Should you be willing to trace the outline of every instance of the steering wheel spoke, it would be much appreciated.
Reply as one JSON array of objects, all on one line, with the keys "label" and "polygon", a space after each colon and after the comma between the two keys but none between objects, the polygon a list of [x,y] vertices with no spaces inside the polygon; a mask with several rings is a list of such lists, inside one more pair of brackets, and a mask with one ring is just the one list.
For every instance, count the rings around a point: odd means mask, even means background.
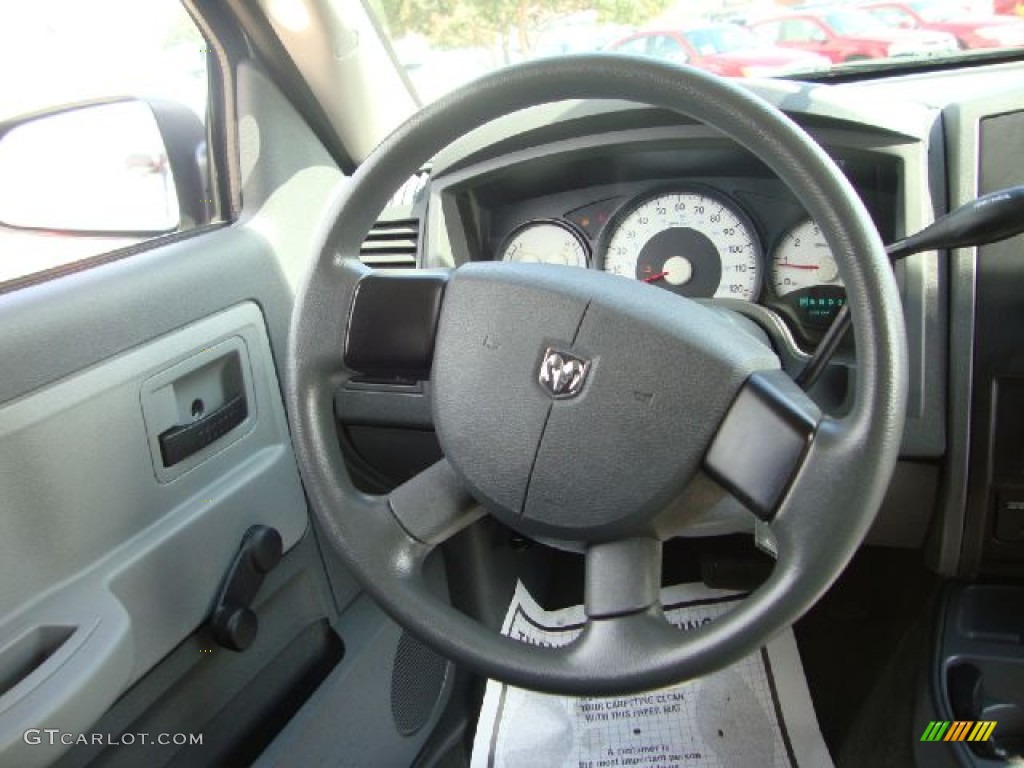
[{"label": "steering wheel spoke", "polygon": [[713,478],[763,520],[771,520],[804,461],[822,415],[815,403],[782,371],[764,371],[753,374],[741,389],[718,429],[705,458],[705,468]]},{"label": "steering wheel spoke", "polygon": [[437,546],[483,516],[485,510],[463,489],[447,460],[441,460],[392,491],[388,498],[389,508],[399,524],[415,540],[432,547]]},{"label": "steering wheel spoke", "polygon": [[584,608],[587,616],[594,620],[642,612],[658,604],[661,584],[662,560],[662,543],[655,538],[633,538],[606,543],[591,545],[586,552],[586,564]]}]

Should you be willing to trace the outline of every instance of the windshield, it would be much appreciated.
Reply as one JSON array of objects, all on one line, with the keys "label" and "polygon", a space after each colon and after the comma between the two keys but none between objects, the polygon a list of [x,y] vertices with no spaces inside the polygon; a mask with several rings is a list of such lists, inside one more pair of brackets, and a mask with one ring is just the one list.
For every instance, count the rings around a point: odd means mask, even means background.
[{"label": "windshield", "polygon": [[866,12],[852,9],[830,12],[825,16],[825,20],[829,27],[838,35],[849,36],[868,34],[884,28],[884,24],[875,17]]},{"label": "windshield", "polygon": [[[861,0],[840,0],[827,5],[786,0],[366,0],[392,44],[397,58],[422,101],[427,102],[493,69],[534,58],[606,51],[711,67],[701,55],[742,51],[748,61],[734,70],[722,71],[719,61],[714,71],[725,76],[787,76],[831,68],[869,65],[905,68],[946,56],[969,57],[1001,48],[1024,53],[1024,0],[916,0],[866,3]],[[947,28],[923,31],[931,20],[967,20],[998,13],[1015,30],[958,40]],[[916,30],[899,8],[912,9],[926,22]],[[872,35],[883,38],[884,44],[855,39]],[[879,6],[869,13],[864,7]]]},{"label": "windshield", "polygon": [[910,5],[920,18],[927,22],[941,22],[954,21],[968,17],[963,6],[956,3],[926,2],[914,2]]},{"label": "windshield", "polygon": [[765,43],[748,29],[735,25],[724,25],[717,27],[703,28],[685,32],[684,35],[695,48],[703,53],[724,53],[762,47]]}]

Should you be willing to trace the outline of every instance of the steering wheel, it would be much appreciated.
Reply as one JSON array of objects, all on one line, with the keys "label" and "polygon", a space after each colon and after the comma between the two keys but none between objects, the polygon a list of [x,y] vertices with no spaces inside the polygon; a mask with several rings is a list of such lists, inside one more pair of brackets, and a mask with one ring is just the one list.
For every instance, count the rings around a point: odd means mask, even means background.
[{"label": "steering wheel", "polygon": [[[382,143],[356,172],[296,299],[287,353],[286,397],[297,460],[313,510],[333,544],[369,593],[395,620],[444,655],[495,679],[536,690],[579,695],[610,695],[656,688],[709,673],[745,657],[806,612],[838,576],[862,541],[879,507],[896,461],[904,420],[908,368],[900,300],[879,236],[854,190],[821,148],[784,114],[739,87],[698,70],[627,57],[597,54],[531,62],[486,76],[420,111]],[[356,260],[361,241],[394,190],[443,147],[489,121],[538,104],[579,98],[628,100],[667,109],[703,122],[754,153],[784,181],[822,229],[846,286],[858,352],[854,405],[840,419],[823,414],[785,374],[769,345],[714,309],[641,283],[594,271],[552,266],[477,262],[451,272],[440,302],[431,376],[433,418],[445,459],[385,496],[367,496],[353,487],[339,450],[333,408],[335,390],[349,377],[341,353],[366,269]],[[497,634],[450,606],[427,586],[421,567],[432,549],[486,513],[526,536],[574,543],[585,551],[585,628],[574,642],[561,648],[534,647]],[[766,522],[777,553],[775,568],[763,584],[716,621],[684,634],[666,622],[659,603],[662,543],[689,520],[688,491],[708,477]]]}]

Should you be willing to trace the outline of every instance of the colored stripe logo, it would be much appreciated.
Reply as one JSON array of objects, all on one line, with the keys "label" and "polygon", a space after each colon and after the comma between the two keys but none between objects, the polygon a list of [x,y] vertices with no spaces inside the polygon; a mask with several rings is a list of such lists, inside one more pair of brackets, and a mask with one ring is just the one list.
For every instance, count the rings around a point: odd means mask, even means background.
[{"label": "colored stripe logo", "polygon": [[997,721],[931,721],[926,728],[920,739],[923,742],[929,741],[964,742],[962,741],[979,742],[988,741],[997,725]]}]

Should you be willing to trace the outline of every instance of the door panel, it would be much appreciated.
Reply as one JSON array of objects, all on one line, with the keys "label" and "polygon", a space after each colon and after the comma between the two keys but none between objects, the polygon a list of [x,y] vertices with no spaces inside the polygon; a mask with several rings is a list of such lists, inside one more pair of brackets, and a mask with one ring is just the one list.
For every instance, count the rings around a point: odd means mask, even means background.
[{"label": "door panel", "polygon": [[267,577],[254,606],[259,622],[259,632],[251,646],[242,654],[217,647],[205,626],[178,645],[138,683],[127,691],[101,719],[89,728],[89,734],[202,734],[202,744],[106,743],[75,746],[58,761],[58,768],[137,766],[218,766],[248,765],[269,744],[325,677],[349,663],[351,654],[326,618],[331,615],[329,593],[317,570],[319,556],[315,539],[309,532]]},{"label": "door panel", "polygon": [[[203,622],[246,528],[259,523],[279,530],[286,553],[302,537],[308,522],[262,316],[254,303],[244,303],[124,354],[0,408],[0,463],[7,473],[0,517],[0,638],[0,669],[6,669],[6,689],[0,699],[0,763],[36,765],[46,752],[23,741],[22,732],[41,723],[70,732],[87,729],[131,685]],[[167,473],[154,438],[179,419],[171,389],[200,368],[215,368],[221,360],[237,363],[249,409],[242,423]],[[205,384],[210,407],[217,407],[217,382]]]},{"label": "door panel", "polygon": [[141,252],[53,280],[0,295],[0,358],[5,366],[0,381],[0,404],[9,401],[244,301],[256,301],[261,309],[274,356],[282,355],[287,335],[292,296],[280,273],[280,268],[267,241],[247,228],[223,227]]},{"label": "door panel", "polygon": [[[450,699],[451,668],[405,634],[364,595],[336,554],[322,545],[300,489],[275,370],[286,346],[293,292],[345,179],[274,84],[246,63],[237,72],[243,207],[238,223],[201,230],[172,242],[150,243],[59,278],[0,293],[0,637],[0,765],[120,766],[125,765],[245,766],[262,753],[271,764],[302,753],[333,764],[411,764]],[[261,630],[252,645],[242,654],[215,646],[206,617],[247,527],[258,523],[278,527],[289,550],[261,586],[253,605]],[[193,417],[190,406],[197,393],[209,412],[240,391],[247,397],[247,418],[215,443],[170,468],[162,465],[158,435]],[[202,745],[119,743],[122,734],[200,734]],[[216,361],[236,353],[242,381],[208,393],[224,376]],[[89,743],[50,743],[42,732],[29,744],[25,729],[49,729],[86,736]],[[422,685],[422,669],[432,670],[432,685]],[[417,711],[415,731],[402,718]],[[331,713],[349,716],[344,728]]]}]

